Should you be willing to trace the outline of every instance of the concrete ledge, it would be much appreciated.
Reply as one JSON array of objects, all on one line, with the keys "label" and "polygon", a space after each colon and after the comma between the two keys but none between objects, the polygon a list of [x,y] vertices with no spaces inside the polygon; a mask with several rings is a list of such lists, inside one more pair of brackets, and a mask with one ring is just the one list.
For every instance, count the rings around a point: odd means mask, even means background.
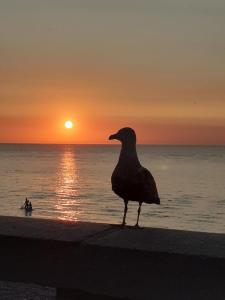
[{"label": "concrete ledge", "polygon": [[99,232],[103,232],[111,227],[110,225],[106,224],[102,224],[83,222],[77,222],[46,219],[25,218],[17,217],[0,216],[0,236],[16,237],[32,239],[37,239],[53,241],[70,242],[80,242],[83,240],[98,234]]},{"label": "concrete ledge", "polygon": [[124,229],[112,230],[103,236],[99,235],[88,241],[88,244],[125,249],[132,249],[141,251],[163,253],[178,254],[182,254],[194,256],[203,256],[217,258],[225,258],[225,234],[219,234],[200,232],[196,232],[176,230],[155,228],[148,228],[136,229],[133,227],[125,227]]},{"label": "concrete ledge", "polygon": [[63,294],[72,294],[78,291],[92,295],[101,295],[106,299],[110,297],[117,299],[213,299],[225,299],[225,235],[152,228],[136,229],[131,227],[121,228],[120,226],[103,224],[64,222],[52,220],[41,220],[29,218],[0,217],[0,263],[1,267],[0,280],[17,281],[55,287],[60,291],[60,299],[63,299]]},{"label": "concrete ledge", "polygon": [[23,218],[15,217],[10,217],[0,216],[0,237],[14,237],[50,241],[77,243],[85,243],[92,246],[111,247],[124,249],[167,253],[192,255],[222,258],[225,258],[225,234],[187,231],[156,228],[143,228],[137,229],[130,226],[122,227],[118,225],[112,225],[100,223],[77,222],[46,219]]}]

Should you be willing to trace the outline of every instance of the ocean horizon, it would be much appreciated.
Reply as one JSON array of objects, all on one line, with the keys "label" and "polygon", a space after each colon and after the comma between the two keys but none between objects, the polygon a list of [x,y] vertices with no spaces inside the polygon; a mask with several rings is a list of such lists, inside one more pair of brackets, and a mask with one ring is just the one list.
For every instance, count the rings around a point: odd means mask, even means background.
[{"label": "ocean horizon", "polygon": [[[0,145],[63,145],[82,146],[110,146],[108,147],[115,146],[120,146],[120,144],[118,142],[112,143],[112,141],[109,143],[40,143],[42,142],[25,143],[17,142],[19,143],[13,142],[0,142]],[[197,146],[202,147],[224,147],[225,149],[225,145],[224,143],[214,144],[179,144],[181,143],[175,144],[177,143],[172,144],[168,144],[164,143],[160,144],[161,143],[156,144],[148,143],[138,143],[138,140],[137,142],[137,147],[138,145],[143,146],[166,146],[170,147],[177,146],[184,147],[182,146],[189,147]]]}]

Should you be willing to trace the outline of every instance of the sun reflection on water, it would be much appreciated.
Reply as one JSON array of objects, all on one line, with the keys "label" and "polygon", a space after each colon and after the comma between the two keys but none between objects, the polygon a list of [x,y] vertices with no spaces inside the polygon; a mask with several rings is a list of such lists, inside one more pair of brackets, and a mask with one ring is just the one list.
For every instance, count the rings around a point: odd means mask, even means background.
[{"label": "sun reflection on water", "polygon": [[58,171],[57,178],[56,192],[58,201],[55,207],[59,214],[58,219],[64,220],[68,220],[79,221],[79,203],[78,199],[79,189],[79,178],[76,165],[75,154],[73,150],[68,146],[63,153],[60,162]]}]

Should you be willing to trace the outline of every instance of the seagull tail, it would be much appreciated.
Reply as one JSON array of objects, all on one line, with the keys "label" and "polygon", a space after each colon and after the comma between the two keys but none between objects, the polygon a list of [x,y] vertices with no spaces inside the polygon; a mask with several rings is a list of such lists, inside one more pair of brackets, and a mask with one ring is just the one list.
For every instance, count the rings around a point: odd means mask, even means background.
[{"label": "seagull tail", "polygon": [[151,197],[150,199],[143,201],[144,202],[150,204],[155,204],[160,205],[160,198],[158,197],[153,197],[155,198]]},{"label": "seagull tail", "polygon": [[154,203],[158,205],[160,205],[160,198],[158,196],[156,199],[155,197],[155,202]]},{"label": "seagull tail", "polygon": [[155,204],[159,205],[160,203],[160,198],[159,197],[155,197],[150,199],[146,201],[143,202],[150,204]]}]

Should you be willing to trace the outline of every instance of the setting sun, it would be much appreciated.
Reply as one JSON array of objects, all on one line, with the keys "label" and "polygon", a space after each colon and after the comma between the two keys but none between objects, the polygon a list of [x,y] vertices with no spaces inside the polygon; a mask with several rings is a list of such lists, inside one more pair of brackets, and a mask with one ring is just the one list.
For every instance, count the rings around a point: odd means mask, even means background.
[{"label": "setting sun", "polygon": [[64,123],[65,128],[70,129],[73,127],[73,122],[69,120]]}]

